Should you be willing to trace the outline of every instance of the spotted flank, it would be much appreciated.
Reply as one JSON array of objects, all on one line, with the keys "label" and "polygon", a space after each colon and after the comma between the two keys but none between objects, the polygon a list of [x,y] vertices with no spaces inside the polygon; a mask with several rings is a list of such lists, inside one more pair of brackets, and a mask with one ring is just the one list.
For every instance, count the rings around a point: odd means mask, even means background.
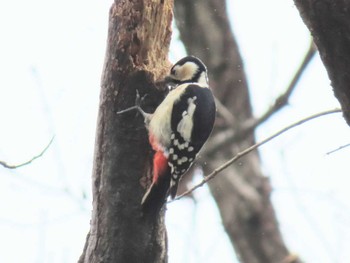
[{"label": "spotted flank", "polygon": [[[169,150],[169,154],[168,163],[172,170],[174,180],[178,179],[179,176],[183,174],[188,170],[195,158],[196,154],[194,150],[194,148],[190,143],[186,141],[178,134],[171,140],[171,147]],[[190,148],[193,150],[189,151],[189,149]]]}]

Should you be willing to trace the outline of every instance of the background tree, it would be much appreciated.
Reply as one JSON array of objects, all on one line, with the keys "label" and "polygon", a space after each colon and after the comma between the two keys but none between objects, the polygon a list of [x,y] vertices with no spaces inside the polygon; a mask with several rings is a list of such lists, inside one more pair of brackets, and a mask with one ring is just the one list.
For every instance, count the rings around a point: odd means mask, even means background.
[{"label": "background tree", "polygon": [[[217,124],[205,151],[202,155],[201,161],[204,174],[208,174],[236,153],[254,144],[254,127],[249,129],[243,126],[249,122],[255,122],[251,107],[247,82],[242,59],[227,18],[226,1],[222,0],[192,1],[179,0],[175,2],[175,18],[180,31],[180,35],[188,53],[202,58],[208,67],[210,73],[209,78],[215,94],[219,101]],[[241,159],[239,163],[229,167],[217,178],[209,183],[210,188],[218,206],[225,229],[239,257],[242,262],[282,262],[286,260],[290,262],[300,262],[295,257],[292,261],[279,231],[276,217],[270,199],[271,186],[267,177],[263,176],[257,151],[256,151]],[[226,137],[228,133],[235,135],[231,140],[225,140],[225,144],[218,145],[222,139]],[[280,107],[284,107],[281,100]]]}]

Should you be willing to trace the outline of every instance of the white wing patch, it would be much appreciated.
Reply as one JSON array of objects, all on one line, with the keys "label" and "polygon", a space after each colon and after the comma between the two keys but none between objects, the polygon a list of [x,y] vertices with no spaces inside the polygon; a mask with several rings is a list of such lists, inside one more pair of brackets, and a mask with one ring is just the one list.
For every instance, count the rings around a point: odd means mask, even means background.
[{"label": "white wing patch", "polygon": [[196,107],[195,101],[197,98],[195,95],[193,98],[189,98],[187,102],[188,102],[188,107],[186,111],[182,114],[183,116],[177,127],[177,131],[178,131],[185,141],[189,142],[191,140],[191,136],[193,127],[193,115],[195,111]]}]

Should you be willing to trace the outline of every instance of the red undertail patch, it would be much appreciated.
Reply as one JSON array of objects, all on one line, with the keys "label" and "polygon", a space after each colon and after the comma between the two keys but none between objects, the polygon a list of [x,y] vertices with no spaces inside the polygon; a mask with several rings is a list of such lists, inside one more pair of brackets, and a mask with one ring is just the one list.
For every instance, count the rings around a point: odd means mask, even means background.
[{"label": "red undertail patch", "polygon": [[167,158],[165,157],[162,151],[157,151],[154,156],[153,161],[153,183],[157,183],[160,176],[164,175],[164,172],[165,174],[167,168],[168,162]]}]

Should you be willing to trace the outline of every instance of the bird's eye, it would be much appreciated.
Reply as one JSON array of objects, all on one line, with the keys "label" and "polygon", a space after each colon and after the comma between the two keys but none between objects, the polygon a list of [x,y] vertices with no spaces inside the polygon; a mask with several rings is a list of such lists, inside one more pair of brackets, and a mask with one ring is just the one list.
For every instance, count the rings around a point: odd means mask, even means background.
[{"label": "bird's eye", "polygon": [[171,71],[171,75],[176,75],[176,72],[174,68],[172,68]]}]

